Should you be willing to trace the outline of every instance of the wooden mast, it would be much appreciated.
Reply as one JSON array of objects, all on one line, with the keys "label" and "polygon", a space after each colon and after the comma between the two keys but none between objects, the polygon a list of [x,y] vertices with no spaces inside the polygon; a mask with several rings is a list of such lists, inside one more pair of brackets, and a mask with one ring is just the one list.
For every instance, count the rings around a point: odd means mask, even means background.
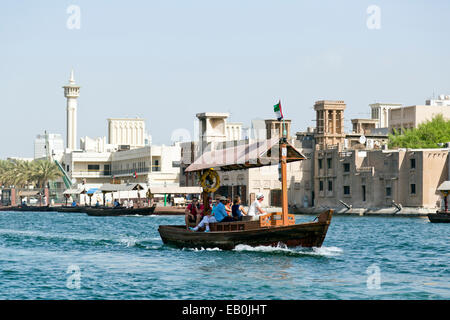
[{"label": "wooden mast", "polygon": [[281,144],[281,158],[282,192],[282,224],[287,227],[288,224],[288,206],[287,183],[287,146],[286,141],[287,143],[287,135],[284,118],[283,119],[283,132],[281,141],[280,146]]}]

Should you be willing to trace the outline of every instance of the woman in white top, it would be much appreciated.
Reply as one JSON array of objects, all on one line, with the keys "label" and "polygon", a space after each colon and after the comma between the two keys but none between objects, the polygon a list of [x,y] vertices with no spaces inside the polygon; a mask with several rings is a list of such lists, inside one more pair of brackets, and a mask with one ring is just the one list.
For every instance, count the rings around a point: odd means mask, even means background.
[{"label": "woman in white top", "polygon": [[257,193],[256,199],[251,205],[250,207],[247,215],[250,216],[256,216],[266,214],[266,213],[262,208],[261,204],[264,199],[264,195],[260,193],[258,195]]}]

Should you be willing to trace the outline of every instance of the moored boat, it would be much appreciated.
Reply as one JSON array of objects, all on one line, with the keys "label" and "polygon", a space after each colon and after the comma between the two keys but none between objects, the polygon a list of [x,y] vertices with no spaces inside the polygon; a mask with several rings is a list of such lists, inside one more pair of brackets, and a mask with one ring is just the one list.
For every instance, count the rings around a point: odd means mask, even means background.
[{"label": "moored boat", "polygon": [[10,211],[14,211],[33,212],[42,212],[55,211],[57,210],[53,207],[49,206],[17,206],[15,207],[11,207],[7,210]]},{"label": "moored boat", "polygon": [[429,217],[430,222],[435,223],[450,223],[450,212],[438,212],[434,214],[428,214],[428,219]]},{"label": "moored boat", "polygon": [[66,212],[81,213],[85,213],[85,211],[87,207],[79,206],[63,206],[59,207],[55,207],[56,211],[59,212]]},{"label": "moored boat", "polygon": [[132,208],[99,208],[91,207],[85,208],[84,212],[90,216],[113,216],[136,215],[151,215],[154,213],[156,205],[154,205],[150,207]]}]

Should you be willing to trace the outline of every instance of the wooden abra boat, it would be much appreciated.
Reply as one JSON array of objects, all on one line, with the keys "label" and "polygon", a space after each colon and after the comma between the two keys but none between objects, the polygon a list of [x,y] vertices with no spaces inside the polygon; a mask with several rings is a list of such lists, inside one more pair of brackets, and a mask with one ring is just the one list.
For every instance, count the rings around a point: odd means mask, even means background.
[{"label": "wooden abra boat", "polygon": [[92,207],[86,208],[84,212],[88,214],[90,216],[112,216],[135,215],[152,215],[154,212],[156,205],[154,205],[150,207],[134,208],[96,208]]},{"label": "wooden abra boat", "polygon": [[438,212],[434,214],[428,214],[428,219],[429,217],[430,222],[435,223],[450,223],[450,212]]},{"label": "wooden abra boat", "polygon": [[41,212],[56,211],[54,207],[46,206],[18,206],[14,207],[11,207],[7,210],[10,211],[14,211],[33,212]]},{"label": "wooden abra boat", "polygon": [[79,206],[74,206],[76,207],[70,206],[62,206],[60,207],[55,207],[57,212],[62,212],[79,213],[85,213],[87,207]]},{"label": "wooden abra boat", "polygon": [[[289,246],[320,247],[324,241],[332,216],[332,210],[324,211],[317,217],[319,221],[307,223],[295,224],[295,216],[288,213],[287,184],[286,173],[287,162],[307,159],[284,138],[271,140],[206,152],[185,170],[188,172],[198,172],[203,188],[203,203],[205,208],[209,208],[208,194],[217,190],[219,186],[219,177],[215,169],[224,171],[239,170],[281,163],[282,191],[282,212],[265,214],[252,221],[210,223],[210,232],[196,232],[190,231],[183,225],[161,225],[158,230],[164,243],[178,247],[199,248],[218,248],[226,250],[232,249],[239,244],[244,244],[252,246],[275,246],[282,244]],[[209,185],[205,185],[205,181],[209,181]]]},{"label": "wooden abra boat", "polygon": [[428,214],[428,217],[431,223],[450,223],[450,212],[448,209],[448,200],[447,198],[450,192],[450,181],[445,181],[439,186],[437,190],[441,192],[444,198],[444,211],[439,211],[438,210],[436,214]]},{"label": "wooden abra boat", "polygon": [[[332,211],[330,210],[320,214],[317,222],[276,226],[272,222],[280,221],[277,214],[271,214],[263,216],[258,221],[218,223],[211,224],[211,232],[196,232],[188,231],[184,225],[172,226],[160,226],[158,230],[164,243],[174,245],[178,247],[197,248],[219,248],[225,250],[230,250],[239,244],[243,244],[251,246],[275,246],[283,244],[289,247],[294,247],[298,246],[307,247],[321,247],[324,240],[331,221]],[[266,220],[266,226],[261,226],[262,220]]]}]

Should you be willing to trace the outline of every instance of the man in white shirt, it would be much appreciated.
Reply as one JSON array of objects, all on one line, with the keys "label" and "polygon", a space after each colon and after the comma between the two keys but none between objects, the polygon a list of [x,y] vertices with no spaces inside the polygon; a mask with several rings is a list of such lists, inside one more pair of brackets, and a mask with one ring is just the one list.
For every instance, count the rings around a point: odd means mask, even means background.
[{"label": "man in white shirt", "polygon": [[261,204],[264,199],[264,195],[262,193],[258,193],[260,194],[257,194],[256,199],[251,205],[250,207],[247,215],[250,216],[256,216],[266,214],[266,213],[262,208]]}]

